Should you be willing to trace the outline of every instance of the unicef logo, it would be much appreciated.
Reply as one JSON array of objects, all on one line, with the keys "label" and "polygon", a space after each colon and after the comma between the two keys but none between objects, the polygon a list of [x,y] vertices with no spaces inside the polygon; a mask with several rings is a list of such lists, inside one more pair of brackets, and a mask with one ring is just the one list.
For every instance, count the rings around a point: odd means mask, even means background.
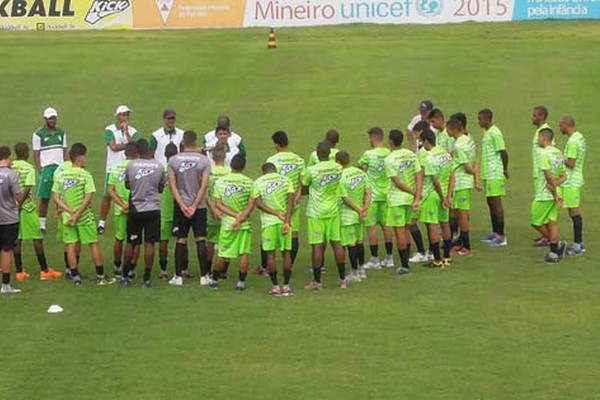
[{"label": "unicef logo", "polygon": [[441,14],[443,1],[441,0],[418,0],[416,3],[418,13],[422,16],[430,18],[435,17]]}]

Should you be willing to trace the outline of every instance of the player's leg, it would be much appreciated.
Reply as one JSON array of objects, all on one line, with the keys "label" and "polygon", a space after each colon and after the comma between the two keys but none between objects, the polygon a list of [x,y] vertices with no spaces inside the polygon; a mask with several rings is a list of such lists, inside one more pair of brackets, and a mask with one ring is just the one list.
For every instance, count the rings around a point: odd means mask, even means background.
[{"label": "player's leg", "polygon": [[22,291],[19,289],[12,288],[10,284],[10,270],[13,263],[14,249],[17,239],[18,239],[19,229],[18,223],[14,224],[0,226],[0,269],[2,273],[2,284],[0,290],[0,294],[17,294]]},{"label": "player's leg", "polygon": [[25,281],[30,277],[28,273],[24,271],[22,263],[22,240],[18,239],[16,243],[15,248],[13,252],[13,256],[16,270],[16,279],[19,281]]},{"label": "player's leg", "polygon": [[225,264],[230,262],[230,259],[226,258],[220,256],[221,251],[219,249],[219,255],[217,255],[214,266],[212,278],[208,286],[212,289],[218,289],[218,280],[220,279],[223,269],[224,271]]},{"label": "player's leg", "polygon": [[571,218],[573,231],[573,245],[566,251],[570,255],[582,255],[585,251],[585,246],[583,242],[583,220],[580,208],[581,188],[563,188],[563,193],[564,207],[568,209],[569,217]]},{"label": "player's leg", "polygon": [[293,266],[292,255],[292,251],[282,251],[283,262],[284,284],[282,291],[282,295],[287,296],[292,295],[292,291],[290,285],[292,273]]},{"label": "player's leg", "polygon": [[408,227],[412,239],[415,244],[417,251],[410,257],[409,262],[415,263],[426,262],[427,260],[427,253],[425,249],[422,234],[419,228],[418,223],[418,215],[413,215],[410,223]]},{"label": "player's leg", "polygon": [[169,218],[163,213],[161,213],[161,230],[159,246],[159,265],[160,269],[159,274],[159,279],[164,280],[168,280],[168,258],[169,242],[173,234],[173,227],[172,214]]},{"label": "player's leg", "polygon": [[549,240],[550,244],[550,253],[546,256],[545,261],[551,263],[555,263],[561,260],[561,250],[559,241],[558,226],[556,221],[549,221],[546,225],[547,236]]},{"label": "player's leg", "polygon": [[234,242],[234,249],[236,256],[239,260],[239,275],[238,282],[236,286],[236,292],[241,293],[245,288],[245,282],[247,277],[249,266],[249,256],[252,251],[252,247],[251,242],[252,234],[250,230],[242,230],[235,232],[233,232],[235,237]]},{"label": "player's leg", "polygon": [[451,261],[452,239],[452,234],[450,225],[449,221],[440,221],[441,231],[442,229],[443,249],[443,261],[445,266],[451,265]]},{"label": "player's leg", "polygon": [[381,267],[381,263],[378,257],[378,234],[377,230],[378,218],[378,210],[379,208],[377,202],[371,202],[365,220],[365,224],[367,232],[367,237],[369,245],[371,255],[369,261],[365,264],[365,268],[380,269]]},{"label": "player's leg", "polygon": [[59,271],[55,271],[54,269],[49,267],[46,258],[44,246],[43,239],[33,239],[33,245],[36,256],[40,270],[40,280],[58,279],[62,278],[63,274]]},{"label": "player's leg", "polygon": [[461,247],[456,254],[463,255],[471,255],[472,251],[470,241],[469,228],[470,230],[469,217],[469,211],[465,210],[457,210],[457,215],[460,232],[460,237]]},{"label": "player's leg", "polygon": [[385,215],[383,221],[380,225],[383,233],[385,245],[386,252],[386,256],[383,262],[383,267],[394,268],[393,249],[393,235],[394,237],[393,229],[389,227],[385,224]]},{"label": "player's leg", "polygon": [[152,286],[151,275],[155,257],[155,244],[160,241],[161,229],[161,214],[160,209],[156,211],[145,212],[143,217],[144,221],[143,225],[144,241],[144,262],[143,288],[149,288]]},{"label": "player's leg", "polygon": [[109,176],[108,172],[105,176],[104,189],[104,196],[101,203],[100,214],[97,230],[98,234],[103,234],[105,230],[106,221],[110,208],[112,199],[108,191],[108,186]]},{"label": "player's leg", "polygon": [[439,243],[440,239],[439,234],[439,224],[435,223],[431,223],[427,225],[429,237],[430,248],[433,254],[433,260],[430,266],[433,267],[441,267],[443,266]]},{"label": "player's leg", "polygon": [[141,245],[144,222],[144,216],[139,213],[131,213],[127,215],[126,238],[127,239],[125,248],[123,272],[120,283],[125,286],[129,285],[134,276],[135,265],[134,261],[136,258],[136,251],[139,255],[139,249]]},{"label": "player's leg", "polygon": [[294,211],[292,215],[291,221],[292,239],[291,260],[293,265],[295,262],[298,254],[299,248],[299,241],[300,219],[300,207],[297,207]]},{"label": "player's leg", "polygon": [[40,196],[39,203],[39,212],[40,218],[39,216],[40,226],[41,232],[44,233],[46,232],[47,216],[49,205],[49,197],[47,198],[41,198]]},{"label": "player's leg", "polygon": [[210,276],[211,272],[208,260],[206,240],[207,234],[207,211],[206,207],[201,209],[197,209],[192,218],[192,228],[196,245],[196,253],[198,258],[200,269],[200,284],[204,286],[208,285],[210,281]]},{"label": "player's leg", "polygon": [[174,230],[176,239],[174,256],[175,268],[175,272],[173,277],[169,282],[170,285],[177,286],[183,286],[183,272],[187,267],[187,240],[191,226],[189,219],[186,218],[180,208],[175,204],[173,220]]},{"label": "player's leg", "polygon": [[276,262],[276,251],[266,251],[266,269],[268,274],[271,281],[272,287],[268,294],[277,296],[281,295],[281,290],[279,286],[277,273]]}]

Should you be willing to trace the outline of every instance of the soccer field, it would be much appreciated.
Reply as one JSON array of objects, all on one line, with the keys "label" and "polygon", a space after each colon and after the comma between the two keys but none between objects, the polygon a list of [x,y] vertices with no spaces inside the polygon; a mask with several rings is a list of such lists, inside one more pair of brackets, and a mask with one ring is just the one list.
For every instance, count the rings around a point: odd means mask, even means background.
[{"label": "soccer field", "polygon": [[[476,123],[477,110],[486,107],[493,109],[495,122],[503,131],[510,156],[511,177],[505,202],[508,248],[488,248],[477,240],[491,229],[484,196],[474,193],[471,234],[476,254],[469,258],[455,258],[452,268],[439,271],[414,266],[412,277],[396,277],[390,270],[370,271],[368,279],[340,292],[330,250],[324,292],[307,294],[301,289],[309,280],[310,252],[304,237],[292,282],[296,294],[289,298],[269,297],[270,280],[250,274],[246,293],[234,294],[235,279],[224,282],[216,293],[198,285],[196,278],[177,289],[155,279],[155,288],[96,287],[90,278],[79,288],[66,281],[40,282],[31,243],[24,243],[24,266],[36,278],[12,284],[24,290],[22,295],[0,298],[3,350],[0,354],[0,398],[94,399],[229,398],[398,399],[598,399],[600,339],[600,259],[594,245],[600,238],[600,212],[594,205],[600,190],[594,171],[599,161],[595,122],[600,88],[600,22],[532,22],[433,26],[350,26],[277,30],[278,50],[267,51],[265,29],[172,31],[0,33],[0,144],[31,143],[31,133],[42,123],[41,112],[48,104],[57,108],[70,142],[82,141],[89,147],[88,167],[102,189],[105,160],[104,127],[113,121],[114,108],[123,102],[133,109],[131,123],[146,137],[160,125],[163,107],[175,107],[180,127],[203,133],[213,128],[219,113],[231,115],[233,130],[243,135],[248,152],[248,176],[258,178],[261,164],[273,151],[269,135],[280,128],[289,132],[293,150],[306,157],[330,127],[341,131],[340,148],[350,152],[355,162],[368,145],[365,131],[372,126],[405,129],[420,100],[430,99],[448,115],[462,110],[469,116],[469,132],[480,142],[481,132]],[[550,109],[550,126],[557,128],[560,115],[572,114],[588,141],[583,208],[586,255],[551,266],[539,262],[546,250],[531,247],[535,233],[530,226],[532,107],[543,104]],[[50,266],[63,270],[63,245],[55,239],[54,218],[45,241]],[[101,240],[105,264],[112,271],[112,222]],[[571,221],[563,209],[558,223],[562,238],[572,240]],[[81,269],[89,277],[94,275],[88,248],[83,250]],[[66,311],[57,315],[45,314],[49,304],[60,304]],[[260,259],[256,239],[251,265],[256,266]],[[558,148],[564,148],[565,138],[556,131]]]}]

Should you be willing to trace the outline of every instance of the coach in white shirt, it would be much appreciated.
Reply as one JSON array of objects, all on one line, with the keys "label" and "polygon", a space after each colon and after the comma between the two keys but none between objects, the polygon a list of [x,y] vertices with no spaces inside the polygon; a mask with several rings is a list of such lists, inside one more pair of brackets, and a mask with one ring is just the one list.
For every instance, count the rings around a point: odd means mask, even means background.
[{"label": "coach in white shirt", "polygon": [[[229,137],[227,140],[228,152],[234,155],[237,154],[246,155],[246,148],[240,135],[232,131],[230,127],[231,122],[229,116],[220,116],[217,121],[217,127],[226,129],[229,133]],[[204,137],[204,149],[208,156],[209,155],[218,142],[217,131],[216,129],[206,133]]]},{"label": "coach in white shirt", "polygon": [[163,126],[150,135],[150,146],[154,153],[154,159],[162,164],[166,164],[167,160],[165,156],[165,148],[170,143],[176,144],[178,151],[183,138],[184,131],[176,127],[176,111],[173,109],[165,109],[163,113]]},{"label": "coach in white shirt", "polygon": [[421,121],[426,121],[429,113],[433,108],[433,104],[430,100],[425,100],[420,103],[419,108],[419,114],[415,115],[412,119],[408,125],[407,130],[412,132],[416,124]]}]

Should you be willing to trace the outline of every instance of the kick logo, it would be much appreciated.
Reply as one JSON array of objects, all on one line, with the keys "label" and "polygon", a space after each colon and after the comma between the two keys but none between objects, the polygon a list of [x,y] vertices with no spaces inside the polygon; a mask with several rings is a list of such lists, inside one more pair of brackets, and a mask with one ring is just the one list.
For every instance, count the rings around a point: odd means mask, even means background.
[{"label": "kick logo", "polygon": [[268,183],[266,190],[267,195],[268,194],[271,194],[277,190],[279,188],[283,186],[284,182],[282,181],[276,181],[278,182],[274,182]]},{"label": "kick logo", "polygon": [[96,23],[106,17],[123,12],[124,11],[131,7],[130,0],[94,0],[91,5],[85,17],[85,21],[92,25]]},{"label": "kick logo", "polygon": [[364,178],[362,177],[354,177],[356,178],[352,178],[350,182],[350,190],[353,191],[358,187],[361,185],[364,180]]},{"label": "kick logo", "polygon": [[197,165],[197,162],[182,162],[179,168],[178,172],[182,173],[192,169],[193,168]]},{"label": "kick logo", "polygon": [[164,24],[166,25],[171,13],[174,1],[175,0],[155,0],[157,7],[162,19]]},{"label": "kick logo", "polygon": [[244,190],[244,186],[240,185],[231,185],[233,186],[228,186],[225,191],[225,196],[229,197],[237,193],[243,192]]},{"label": "kick logo", "polygon": [[339,174],[326,174],[328,175],[324,175],[320,183],[318,184],[321,186],[325,186],[334,181],[338,180],[339,176]]},{"label": "kick logo", "polygon": [[284,164],[281,168],[281,173],[282,175],[286,175],[291,172],[296,170],[300,167],[298,165],[294,164]]},{"label": "kick logo", "polygon": [[66,179],[63,184],[63,191],[66,191],[71,188],[75,186],[79,183],[79,179]]},{"label": "kick logo", "polygon": [[155,170],[150,168],[142,168],[136,173],[135,178],[137,180],[138,180],[151,175],[155,173]]},{"label": "kick logo", "polygon": [[126,174],[125,171],[124,171],[120,172],[120,173],[118,177],[118,181],[120,182],[123,182],[125,179]]}]

